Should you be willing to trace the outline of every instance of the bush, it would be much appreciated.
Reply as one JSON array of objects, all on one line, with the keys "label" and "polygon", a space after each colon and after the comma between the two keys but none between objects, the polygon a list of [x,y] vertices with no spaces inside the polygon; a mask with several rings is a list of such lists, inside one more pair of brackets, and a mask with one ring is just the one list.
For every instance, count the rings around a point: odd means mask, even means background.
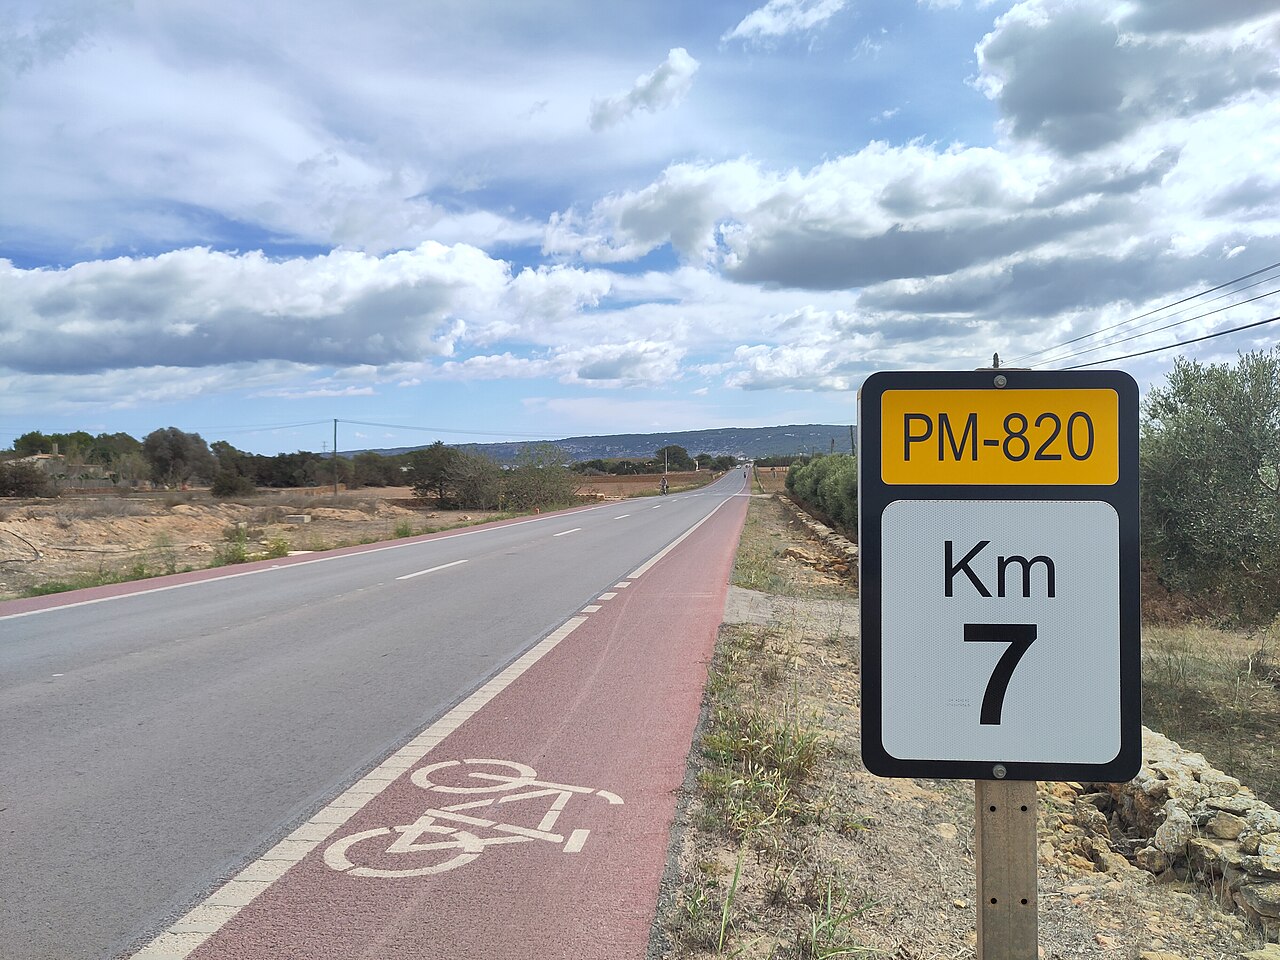
[{"label": "bush", "polygon": [[803,463],[794,463],[787,472],[786,488],[797,501],[851,538],[856,537],[858,517],[857,498],[857,460],[851,455],[834,454],[815,458]]},{"label": "bush", "polygon": [[45,497],[54,495],[51,485],[46,475],[31,463],[0,463],[0,496],[9,497]]},{"label": "bush", "polygon": [[228,469],[223,469],[218,472],[210,488],[210,494],[216,498],[227,498],[252,495],[256,492],[256,487],[251,479]]}]

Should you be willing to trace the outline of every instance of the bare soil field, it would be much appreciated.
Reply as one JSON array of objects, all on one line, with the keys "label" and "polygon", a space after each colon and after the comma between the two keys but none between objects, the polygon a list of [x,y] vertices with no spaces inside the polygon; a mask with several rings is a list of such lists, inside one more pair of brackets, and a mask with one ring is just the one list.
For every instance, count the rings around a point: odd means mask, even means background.
[{"label": "bare soil field", "polygon": [[[596,476],[582,478],[576,489],[578,496],[592,496],[602,499],[617,499],[658,494],[660,489],[661,474],[641,474],[640,475]],[[673,472],[667,474],[670,492],[676,492],[709,484],[718,475],[708,471]]]},{"label": "bare soil field", "polygon": [[269,493],[234,501],[218,501],[199,491],[36,500],[0,500],[0,600],[17,598],[37,589],[42,592],[134,579],[302,551],[312,551],[434,532],[498,517],[495,512],[435,510],[415,504],[410,488],[374,488],[353,494],[318,491]]}]

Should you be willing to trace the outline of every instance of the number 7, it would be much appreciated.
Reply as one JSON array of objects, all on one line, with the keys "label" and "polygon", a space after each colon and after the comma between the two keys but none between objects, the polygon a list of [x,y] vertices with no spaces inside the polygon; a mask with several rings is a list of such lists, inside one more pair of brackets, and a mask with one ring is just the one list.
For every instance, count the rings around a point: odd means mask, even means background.
[{"label": "number 7", "polygon": [[1001,721],[1002,707],[1010,680],[1017,665],[1037,637],[1037,624],[965,623],[964,628],[964,642],[1005,642],[1010,644],[997,663],[986,687],[980,713],[980,724],[985,725],[999,725]]}]

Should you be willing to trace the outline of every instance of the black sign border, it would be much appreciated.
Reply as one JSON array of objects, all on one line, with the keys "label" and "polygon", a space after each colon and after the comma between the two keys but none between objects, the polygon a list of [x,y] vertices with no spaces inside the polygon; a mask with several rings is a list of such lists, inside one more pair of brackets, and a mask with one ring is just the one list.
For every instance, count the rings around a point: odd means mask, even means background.
[{"label": "black sign border", "polygon": [[[1005,368],[973,371],[898,371],[871,374],[858,393],[859,578],[861,618],[862,760],[871,773],[883,777],[994,780],[996,761],[898,759],[884,750],[882,723],[882,517],[888,504],[902,500],[977,500],[1102,501],[1111,504],[1119,519],[1120,689],[1120,750],[1112,760],[1100,764],[1027,761],[1002,762],[1007,780],[1053,780],[1125,782],[1137,774],[1141,763],[1140,559],[1138,480],[1138,388],[1132,377],[1122,371],[1035,371]],[[1108,389],[1117,392],[1119,403],[1119,475],[1113,485],[890,485],[883,483],[881,465],[881,414],[883,393],[892,390],[972,390],[1001,389],[1007,391]],[[1005,387],[995,387],[995,377],[1005,378]]]}]

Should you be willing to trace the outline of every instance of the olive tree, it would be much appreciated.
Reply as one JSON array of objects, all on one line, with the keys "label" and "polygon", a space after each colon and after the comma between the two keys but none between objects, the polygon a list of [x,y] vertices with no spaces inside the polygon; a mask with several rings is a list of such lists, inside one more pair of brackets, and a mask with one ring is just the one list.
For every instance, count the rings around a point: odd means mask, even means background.
[{"label": "olive tree", "polygon": [[152,479],[167,486],[180,485],[194,479],[211,479],[216,472],[217,463],[207,444],[199,434],[185,432],[175,427],[157,429],[143,439],[143,453],[151,466]]},{"label": "olive tree", "polygon": [[1164,385],[1151,391],[1144,404],[1140,453],[1140,473],[1144,557],[1167,584],[1222,606],[1246,622],[1270,620],[1280,607],[1280,349],[1240,355],[1236,364],[1207,364],[1178,358]]}]

